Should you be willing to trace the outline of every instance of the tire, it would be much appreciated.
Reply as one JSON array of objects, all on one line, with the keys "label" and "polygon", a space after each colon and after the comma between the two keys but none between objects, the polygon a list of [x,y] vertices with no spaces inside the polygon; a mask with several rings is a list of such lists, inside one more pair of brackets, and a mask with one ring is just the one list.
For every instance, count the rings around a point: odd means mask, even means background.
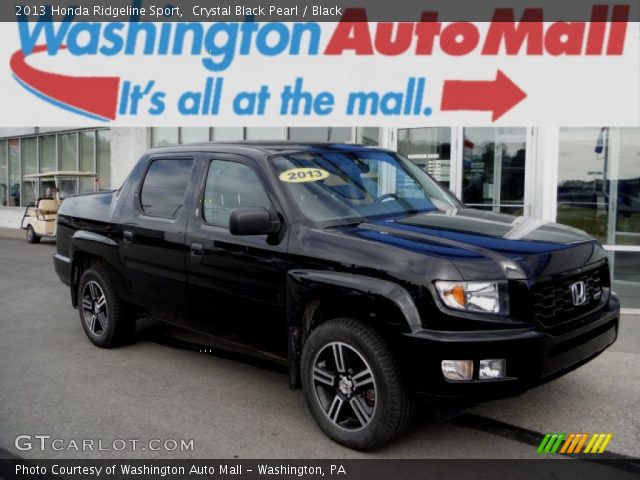
[{"label": "tire", "polygon": [[41,237],[37,235],[32,225],[28,225],[26,231],[26,238],[28,243],[32,244],[36,244],[40,242]]},{"label": "tire", "polygon": [[88,338],[95,345],[102,348],[112,348],[128,342],[132,338],[135,327],[135,319],[127,313],[125,306],[117,296],[111,280],[106,270],[102,269],[88,269],[82,275],[78,287],[78,308],[81,323]]},{"label": "tire", "polygon": [[362,322],[349,318],[339,318],[325,322],[312,331],[303,348],[301,372],[302,386],[306,401],[317,424],[330,438],[350,448],[363,451],[375,450],[387,444],[403,432],[410,422],[412,409],[410,397],[401,379],[398,367],[389,348],[379,333]]}]

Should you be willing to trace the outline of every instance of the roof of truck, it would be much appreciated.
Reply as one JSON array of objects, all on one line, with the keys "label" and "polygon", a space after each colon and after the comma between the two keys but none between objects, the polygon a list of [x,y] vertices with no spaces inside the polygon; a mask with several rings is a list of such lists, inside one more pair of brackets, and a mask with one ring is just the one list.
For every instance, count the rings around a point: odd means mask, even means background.
[{"label": "roof of truck", "polygon": [[203,151],[214,151],[220,147],[240,149],[249,151],[258,152],[269,155],[287,152],[315,151],[320,150],[348,151],[369,150],[373,148],[377,149],[380,147],[371,147],[359,144],[351,143],[321,142],[270,141],[233,141],[231,142],[210,142],[185,144],[170,146],[156,147],[152,151],[157,152],[192,151],[196,150]]}]

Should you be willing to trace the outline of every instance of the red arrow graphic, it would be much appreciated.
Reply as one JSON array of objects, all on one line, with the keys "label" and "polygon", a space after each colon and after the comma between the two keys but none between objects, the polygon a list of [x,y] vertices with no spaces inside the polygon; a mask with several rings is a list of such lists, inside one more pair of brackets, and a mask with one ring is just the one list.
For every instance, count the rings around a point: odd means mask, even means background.
[{"label": "red arrow graphic", "polygon": [[497,70],[496,79],[491,81],[472,81],[448,80],[444,82],[441,106],[441,111],[458,111],[462,110],[473,111],[492,111],[492,121],[495,121],[510,110],[527,97],[527,94],[523,91],[501,71]]},{"label": "red arrow graphic", "polygon": [[[96,115],[102,119],[115,119],[120,77],[93,77],[71,76],[47,72],[31,67],[26,61],[26,57],[22,51],[18,49],[11,57],[10,66],[17,79],[28,87],[35,93],[54,103],[71,107],[78,111]],[[46,46],[40,45],[34,48],[32,54],[46,51]]]}]

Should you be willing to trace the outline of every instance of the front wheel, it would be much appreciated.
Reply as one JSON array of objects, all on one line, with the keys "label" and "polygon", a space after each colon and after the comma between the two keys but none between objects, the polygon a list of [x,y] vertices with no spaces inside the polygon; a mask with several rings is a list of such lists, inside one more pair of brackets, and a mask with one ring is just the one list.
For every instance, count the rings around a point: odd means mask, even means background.
[{"label": "front wheel", "polygon": [[78,306],[81,322],[86,334],[92,343],[103,348],[111,348],[127,342],[131,337],[135,328],[135,319],[128,314],[125,307],[117,296],[108,273],[103,269],[89,269],[82,274],[78,288]]},{"label": "front wheel", "polygon": [[28,225],[26,231],[26,238],[29,244],[35,244],[40,242],[40,238],[36,233],[32,225]]},{"label": "front wheel", "polygon": [[376,331],[365,324],[351,318],[340,318],[324,322],[312,332],[304,346],[302,360],[302,384],[305,398],[314,418],[322,430],[331,438],[348,447],[359,450],[370,450],[381,448],[400,434],[408,425],[411,415],[411,402],[407,391],[401,380],[397,365],[386,343]]}]

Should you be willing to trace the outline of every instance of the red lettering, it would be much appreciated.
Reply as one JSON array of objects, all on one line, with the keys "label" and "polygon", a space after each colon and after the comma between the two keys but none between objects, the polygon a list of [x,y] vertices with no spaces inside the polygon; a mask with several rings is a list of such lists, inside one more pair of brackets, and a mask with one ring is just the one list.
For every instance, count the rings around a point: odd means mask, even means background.
[{"label": "red lettering", "polygon": [[501,44],[504,43],[506,53],[509,55],[517,55],[520,51],[526,40],[527,43],[527,54],[532,55],[543,55],[543,9],[526,9],[523,14],[520,23],[516,25],[513,9],[496,9],[482,52],[483,55],[497,55],[500,51]]},{"label": "red lettering", "polygon": [[607,55],[622,55],[624,50],[624,44],[626,35],[626,31],[629,18],[630,6],[628,5],[618,5],[613,8],[612,20],[607,49]]},{"label": "red lettering", "polygon": [[327,55],[340,55],[346,50],[353,50],[356,55],[373,55],[373,49],[366,12],[365,8],[355,8],[353,9],[346,9],[331,38],[324,52]]},{"label": "red lettering", "polygon": [[[603,55],[606,34],[608,29],[606,55],[623,55],[630,14],[630,5],[617,5],[612,8],[612,19],[608,19],[610,7],[606,5],[593,5],[589,22],[555,22],[545,25],[542,8],[525,8],[519,21],[515,21],[514,8],[497,8],[487,31],[485,40],[481,51],[482,55],[522,55],[538,56],[546,54],[554,56]],[[376,24],[375,35],[370,29],[365,8],[348,8],[332,35],[324,52],[327,55],[340,55],[351,50],[356,55],[372,55],[399,56],[414,49],[414,55],[432,55],[437,46],[445,54],[453,56],[464,56],[476,51],[481,41],[481,32],[475,22],[453,22],[444,24],[438,21],[438,12],[423,12],[419,22],[381,22]]]},{"label": "red lettering", "polygon": [[587,40],[586,53],[588,55],[601,55],[602,53],[609,7],[606,5],[597,5],[592,8],[591,21]]},{"label": "red lettering", "polygon": [[580,55],[581,53],[585,30],[585,22],[556,22],[549,27],[545,36],[545,48],[550,55]]},{"label": "red lettering", "polygon": [[380,22],[377,26],[375,38],[375,48],[381,54],[390,56],[395,55],[399,55],[407,51],[411,46],[414,24],[405,22],[397,24],[395,39],[393,38],[394,23],[388,22]]},{"label": "red lettering", "polygon": [[478,44],[480,36],[478,29],[474,24],[467,22],[459,22],[448,25],[441,34],[441,47],[444,53],[454,56],[459,56],[468,54],[476,48]]},{"label": "red lettering", "polygon": [[436,36],[440,34],[441,23],[437,22],[438,16],[438,12],[423,12],[421,19],[416,26],[415,33],[417,41],[416,50],[416,55],[430,55],[432,54]]}]

